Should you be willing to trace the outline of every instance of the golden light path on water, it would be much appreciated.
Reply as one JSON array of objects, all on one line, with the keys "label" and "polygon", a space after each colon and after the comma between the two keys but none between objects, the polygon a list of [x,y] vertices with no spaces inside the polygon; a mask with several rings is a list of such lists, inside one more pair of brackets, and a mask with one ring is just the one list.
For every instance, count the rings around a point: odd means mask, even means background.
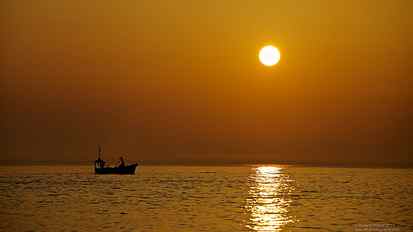
[{"label": "golden light path on water", "polygon": [[287,197],[288,193],[292,190],[292,186],[290,185],[288,176],[282,174],[282,168],[271,166],[262,166],[255,168],[255,173],[253,173],[250,178],[250,184],[249,197],[247,200],[247,208],[250,212],[250,221],[247,226],[250,229],[261,232],[266,231],[280,231],[282,226],[292,221],[288,215],[288,208],[290,201]]}]

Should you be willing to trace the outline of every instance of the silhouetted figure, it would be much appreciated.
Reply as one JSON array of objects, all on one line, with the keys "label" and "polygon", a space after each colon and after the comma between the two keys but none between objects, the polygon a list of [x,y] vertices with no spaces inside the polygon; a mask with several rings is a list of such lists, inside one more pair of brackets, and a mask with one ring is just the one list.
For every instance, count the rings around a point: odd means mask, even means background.
[{"label": "silhouetted figure", "polygon": [[119,168],[120,167],[125,167],[125,163],[123,158],[121,155],[120,160]]},{"label": "silhouetted figure", "polygon": [[105,161],[103,160],[99,157],[95,162],[95,166],[99,168],[103,168],[105,164]]}]

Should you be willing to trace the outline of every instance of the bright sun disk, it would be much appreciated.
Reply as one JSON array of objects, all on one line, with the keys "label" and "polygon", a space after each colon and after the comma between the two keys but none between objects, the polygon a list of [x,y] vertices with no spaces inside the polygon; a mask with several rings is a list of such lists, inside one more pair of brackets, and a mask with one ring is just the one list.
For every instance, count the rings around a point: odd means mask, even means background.
[{"label": "bright sun disk", "polygon": [[262,64],[266,66],[272,66],[278,63],[281,57],[280,51],[275,47],[271,45],[266,46],[262,47],[259,53],[259,59]]}]

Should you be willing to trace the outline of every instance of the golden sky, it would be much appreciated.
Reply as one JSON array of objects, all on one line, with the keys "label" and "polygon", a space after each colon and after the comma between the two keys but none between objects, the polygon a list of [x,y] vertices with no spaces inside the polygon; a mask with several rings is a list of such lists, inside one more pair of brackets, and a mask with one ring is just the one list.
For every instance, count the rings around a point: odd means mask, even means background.
[{"label": "golden sky", "polygon": [[[106,149],[108,158],[124,154],[131,160],[192,162],[197,161],[263,162],[284,161],[365,163],[402,163],[411,162],[412,109],[413,2],[408,0],[365,0],[329,1],[325,0],[257,1],[130,0],[112,1],[43,0],[37,1],[5,0],[0,3],[0,47],[0,90],[2,138],[0,152],[2,161],[26,160],[82,161],[95,159],[96,144],[100,142]],[[280,48],[282,58],[279,64],[269,68],[260,64],[257,57],[259,49],[268,43]]]}]

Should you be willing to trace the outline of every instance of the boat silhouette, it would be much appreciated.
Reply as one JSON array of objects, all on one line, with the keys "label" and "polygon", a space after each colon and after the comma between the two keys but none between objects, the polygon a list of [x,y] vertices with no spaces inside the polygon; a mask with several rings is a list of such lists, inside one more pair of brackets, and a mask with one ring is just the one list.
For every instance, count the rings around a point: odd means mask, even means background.
[{"label": "boat silhouette", "polygon": [[138,163],[131,164],[126,166],[122,157],[120,157],[120,164],[119,166],[111,167],[105,167],[105,163],[106,163],[102,158],[101,160],[102,150],[99,144],[98,149],[98,158],[94,163],[95,174],[135,174],[135,171],[138,165]]}]

